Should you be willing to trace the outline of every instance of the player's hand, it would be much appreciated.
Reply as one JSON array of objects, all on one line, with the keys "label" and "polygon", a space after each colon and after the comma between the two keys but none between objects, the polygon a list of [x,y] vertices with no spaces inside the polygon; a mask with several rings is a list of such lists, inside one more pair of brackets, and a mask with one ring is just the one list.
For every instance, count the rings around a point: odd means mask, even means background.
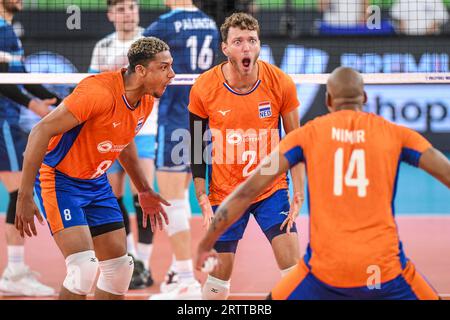
[{"label": "player's hand", "polygon": [[156,223],[158,223],[159,229],[162,230],[163,228],[163,223],[162,218],[164,218],[165,223],[168,224],[169,222],[167,214],[164,209],[162,205],[170,206],[170,203],[164,199],[157,193],[152,190],[147,190],[149,191],[139,192],[138,195],[139,202],[143,212],[143,227],[146,228],[147,226],[147,219],[150,218],[151,228],[154,233],[156,230]]},{"label": "player's hand", "polygon": [[199,271],[207,273],[210,273],[215,270],[218,265],[218,254],[214,249],[208,250],[203,247],[202,242],[198,245],[197,255],[196,257],[195,268]]},{"label": "player's hand", "polygon": [[299,192],[296,192],[290,205],[290,207],[289,214],[280,227],[280,230],[283,230],[284,227],[287,226],[287,234],[290,234],[290,231],[298,215],[304,199],[303,195]]},{"label": "player's hand", "polygon": [[42,99],[33,98],[29,103],[28,108],[35,113],[41,117],[45,117],[47,114],[51,112],[51,108],[50,107],[54,105],[57,101],[57,99],[56,98],[48,99],[40,100]]},{"label": "player's hand", "polygon": [[211,222],[213,218],[213,211],[208,197],[206,194],[202,194],[199,198],[199,203],[203,217],[203,228],[208,229]]},{"label": "player's hand", "polygon": [[15,226],[23,239],[26,233],[30,237],[37,236],[37,233],[35,225],[34,218],[36,216],[41,225],[44,225],[44,221],[33,199],[33,196],[28,196],[24,195],[19,192],[18,199],[17,198],[16,209]]}]

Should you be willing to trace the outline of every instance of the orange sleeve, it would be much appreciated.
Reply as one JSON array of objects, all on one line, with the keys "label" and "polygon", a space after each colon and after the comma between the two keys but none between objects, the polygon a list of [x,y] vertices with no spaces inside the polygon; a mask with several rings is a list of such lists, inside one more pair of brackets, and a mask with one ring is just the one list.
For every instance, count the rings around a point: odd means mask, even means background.
[{"label": "orange sleeve", "polygon": [[200,97],[200,93],[197,84],[194,84],[191,89],[190,93],[188,109],[190,112],[200,117],[205,119],[208,118],[208,114],[203,104],[203,102]]},{"label": "orange sleeve", "polygon": [[289,163],[291,167],[295,165],[300,162],[305,162],[304,149],[306,142],[306,132],[309,127],[308,125],[303,127],[296,129],[288,134],[280,141],[279,145],[279,149],[281,153],[285,156]]},{"label": "orange sleeve", "polygon": [[401,156],[401,160],[410,164],[417,167],[419,163],[420,158],[423,152],[432,147],[431,143],[427,141],[424,137],[415,131],[411,129],[401,126],[396,126],[396,130],[400,138],[402,146]]},{"label": "orange sleeve", "polygon": [[92,76],[80,82],[72,93],[64,99],[63,103],[68,109],[81,123],[104,112],[105,108],[110,107],[113,103],[114,96],[104,88],[99,86],[93,78]]},{"label": "orange sleeve", "polygon": [[299,107],[300,103],[297,96],[297,89],[295,84],[291,77],[285,74],[283,74],[283,76],[280,80],[282,81],[281,86],[282,84],[283,96],[283,101],[282,106],[280,111],[282,115],[283,115],[290,112]]}]

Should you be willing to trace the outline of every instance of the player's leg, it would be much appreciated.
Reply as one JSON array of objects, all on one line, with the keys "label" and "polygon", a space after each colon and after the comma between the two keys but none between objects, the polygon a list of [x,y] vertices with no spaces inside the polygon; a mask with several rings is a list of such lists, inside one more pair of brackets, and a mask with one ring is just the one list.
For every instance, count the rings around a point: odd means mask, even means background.
[{"label": "player's leg", "polygon": [[9,194],[9,199],[6,216],[5,232],[7,247],[8,264],[4,271],[0,280],[0,294],[11,295],[26,295],[45,296],[54,294],[54,290],[38,281],[35,275],[24,262],[24,240],[14,225],[16,210],[16,205],[21,176],[21,165],[23,161],[23,154],[27,140],[27,134],[15,126],[11,126],[6,122],[0,122],[0,179]]},{"label": "player's leg", "polygon": [[[100,234],[96,234],[93,238],[96,255],[99,261],[100,274],[95,292],[95,298],[99,300],[122,300],[128,289],[134,268],[134,261],[132,257],[127,254],[126,239],[126,233],[124,227],[112,231],[102,230]],[[96,229],[100,229],[105,226],[97,226]],[[93,232],[93,227],[90,231]]]},{"label": "player's leg", "polygon": [[[71,227],[65,228],[53,234],[54,239],[65,259],[66,265],[66,276],[61,287],[59,295],[59,300],[84,300],[88,294],[92,291],[98,271],[98,261],[95,254],[93,243],[88,225],[80,225]],[[56,220],[54,216],[47,221],[51,224]],[[50,217],[54,215],[48,210],[47,217]]]},{"label": "player's leg", "polygon": [[300,257],[300,253],[296,225],[291,228],[291,233],[287,234],[286,228],[280,230],[281,225],[287,216],[290,207],[288,195],[288,191],[285,189],[277,191],[269,197],[259,202],[258,208],[254,211],[255,218],[271,244],[275,257],[277,263],[280,270],[281,276],[286,275],[297,263]]},{"label": "player's leg", "polygon": [[[201,290],[200,285],[194,276],[191,246],[191,233],[186,204],[186,190],[185,188],[187,176],[189,172],[189,157],[190,145],[189,140],[184,137],[177,141],[172,141],[172,135],[176,135],[177,128],[171,129],[164,125],[159,125],[157,137],[158,141],[156,159],[156,165],[157,169],[156,174],[159,190],[162,196],[171,203],[171,206],[165,208],[170,222],[165,228],[168,234],[175,259],[175,270],[179,281],[168,287],[166,282],[161,285],[161,291],[169,293],[167,297],[162,294],[158,296],[154,295],[151,299],[200,299],[201,295]],[[178,296],[176,292],[184,292],[183,296]]]},{"label": "player's leg", "polygon": [[123,201],[124,191],[124,186],[125,182],[126,174],[124,170],[118,161],[115,161],[111,167],[107,171],[108,180],[110,184],[114,194],[116,197],[122,213],[124,220],[125,227],[127,236],[127,248],[128,252],[134,256],[136,256],[136,252],[133,235],[131,231],[128,210],[127,210]]},{"label": "player's leg", "polygon": [[[176,272],[176,260],[175,255],[173,255],[171,264],[165,276],[164,282],[162,283],[161,287],[161,291],[164,292],[168,290],[171,286],[175,285],[178,281],[178,276]],[[186,175],[185,188],[185,201],[186,213],[189,220],[192,218],[192,211],[190,203],[190,198],[189,189],[192,182],[192,174],[190,173]]]},{"label": "player's leg", "polygon": [[194,283],[193,287],[198,287],[198,295],[200,299],[200,288],[195,279],[194,274],[192,258],[190,225],[187,212],[185,197],[185,183],[187,172],[177,172],[157,171],[157,177],[160,194],[171,203],[171,207],[166,207],[166,211],[170,222],[165,228],[168,234],[175,259],[174,271],[177,275],[178,279],[177,285],[173,287]]},{"label": "player's leg", "polygon": [[[153,247],[153,232],[150,227],[144,228],[143,225],[143,212],[140,206],[136,189],[132,183],[131,185],[138,229],[137,258],[143,262],[144,266],[144,273],[147,273],[146,278],[146,286],[151,286],[153,283],[149,264]],[[136,145],[138,150],[139,162],[144,171],[150,185],[153,186],[154,183],[155,167],[154,161],[155,157],[155,135],[142,135],[135,138]]]},{"label": "player's leg", "polygon": [[[98,261],[95,255],[92,238],[83,208],[96,199],[100,188],[92,183],[95,179],[91,181],[73,180],[66,176],[43,164],[35,184],[35,190],[39,203],[39,207],[47,222],[54,239],[65,259],[66,267],[66,275],[60,290],[60,299],[74,299],[78,300],[85,299],[94,286],[98,268]],[[107,180],[105,176],[102,181],[107,186]]]},{"label": "player's leg", "polygon": [[134,258],[127,254],[126,233],[124,226],[122,213],[116,199],[111,191],[105,177],[103,181],[99,177],[96,182],[92,183],[91,199],[88,205],[83,206],[83,210],[90,229],[90,233],[93,239],[93,244],[100,274],[97,283],[95,294],[95,299],[108,299],[112,300],[123,299],[125,294],[128,290],[134,271]]},{"label": "player's leg", "polygon": [[[239,241],[242,237],[249,220],[251,210],[254,208],[251,206],[244,215],[225,231],[215,244],[214,248],[218,253],[218,265],[213,272],[209,274],[202,288],[202,299],[207,300],[225,300],[229,297],[230,291],[231,281],[230,281],[233,269],[235,255]],[[218,206],[213,206],[214,213]]]}]

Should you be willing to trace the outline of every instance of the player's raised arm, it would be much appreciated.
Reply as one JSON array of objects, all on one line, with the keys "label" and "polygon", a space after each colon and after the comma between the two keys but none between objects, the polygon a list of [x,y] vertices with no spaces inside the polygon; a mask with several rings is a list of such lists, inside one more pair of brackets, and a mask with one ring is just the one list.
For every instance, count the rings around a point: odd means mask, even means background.
[{"label": "player's raised arm", "polygon": [[419,163],[419,167],[427,172],[434,177],[440,181],[450,189],[450,161],[438,150],[432,147],[423,152],[420,158]]},{"label": "player's raised arm", "polygon": [[205,235],[199,244],[197,254],[196,267],[199,271],[202,267],[204,262],[219,236],[240,217],[255,198],[272,183],[274,182],[277,177],[289,169],[289,163],[285,156],[276,148],[269,156],[264,159],[247,180],[234,190],[222,203],[216,211],[210,227]]},{"label": "player's raised arm", "polygon": [[26,149],[25,148],[21,185],[19,189],[16,211],[16,228],[19,230],[22,237],[26,234],[31,237],[32,234],[37,235],[36,229],[34,223],[34,215],[36,215],[42,224],[42,218],[33,200],[33,189],[36,175],[46,153],[47,147],[51,138],[60,134],[68,131],[79,124],[79,120],[62,104],[39,122],[31,131],[29,137]]}]

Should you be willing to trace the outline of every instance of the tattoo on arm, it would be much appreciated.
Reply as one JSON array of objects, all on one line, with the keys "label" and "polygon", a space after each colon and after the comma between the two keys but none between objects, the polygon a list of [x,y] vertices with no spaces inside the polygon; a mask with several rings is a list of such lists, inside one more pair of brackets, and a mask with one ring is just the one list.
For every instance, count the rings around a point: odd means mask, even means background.
[{"label": "tattoo on arm", "polygon": [[222,209],[217,211],[212,222],[212,224],[211,226],[213,231],[216,231],[217,229],[217,224],[220,224],[222,221],[225,222],[228,220],[228,210],[226,207]]}]

